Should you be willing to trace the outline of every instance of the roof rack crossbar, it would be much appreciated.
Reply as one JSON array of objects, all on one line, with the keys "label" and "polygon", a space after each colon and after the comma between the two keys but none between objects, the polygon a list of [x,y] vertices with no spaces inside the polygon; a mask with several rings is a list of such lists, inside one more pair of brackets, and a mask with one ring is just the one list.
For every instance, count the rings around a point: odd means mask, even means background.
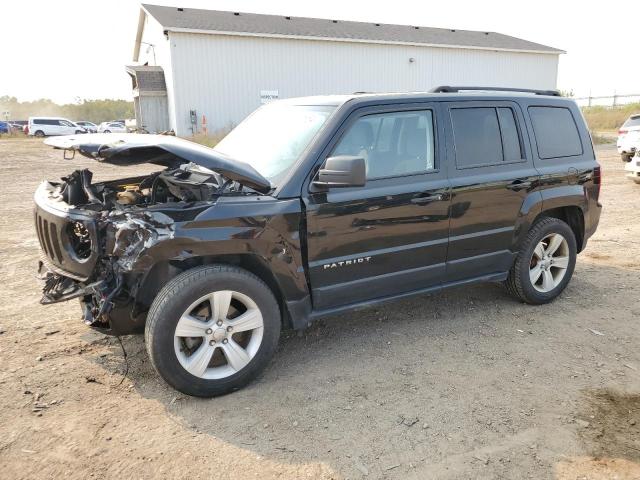
[{"label": "roof rack crossbar", "polygon": [[438,86],[430,90],[431,93],[458,93],[462,91],[503,91],[514,92],[531,93],[536,95],[555,96],[562,96],[558,90],[543,90],[519,88],[497,87],[464,86]]}]

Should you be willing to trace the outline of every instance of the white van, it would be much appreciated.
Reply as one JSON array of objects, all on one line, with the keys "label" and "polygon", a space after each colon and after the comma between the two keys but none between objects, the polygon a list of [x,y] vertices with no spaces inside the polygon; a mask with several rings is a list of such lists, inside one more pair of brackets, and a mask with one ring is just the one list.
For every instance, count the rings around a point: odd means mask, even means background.
[{"label": "white van", "polygon": [[85,128],[67,119],[59,117],[30,117],[28,125],[28,134],[34,136],[39,137],[59,135],[70,135],[88,132]]}]

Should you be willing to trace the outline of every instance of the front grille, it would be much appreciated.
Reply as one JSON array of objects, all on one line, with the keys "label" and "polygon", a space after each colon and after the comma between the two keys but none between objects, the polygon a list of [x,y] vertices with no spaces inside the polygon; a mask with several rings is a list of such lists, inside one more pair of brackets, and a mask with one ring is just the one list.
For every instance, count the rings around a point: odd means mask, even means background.
[{"label": "front grille", "polygon": [[36,226],[40,244],[42,250],[47,257],[55,263],[62,266],[65,262],[60,245],[61,245],[56,224],[49,222],[36,212]]}]

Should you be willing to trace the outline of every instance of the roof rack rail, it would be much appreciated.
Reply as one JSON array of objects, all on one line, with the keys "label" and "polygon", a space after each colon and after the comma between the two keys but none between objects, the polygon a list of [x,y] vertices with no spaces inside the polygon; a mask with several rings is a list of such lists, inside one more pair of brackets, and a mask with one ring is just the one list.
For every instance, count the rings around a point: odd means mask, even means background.
[{"label": "roof rack rail", "polygon": [[558,90],[543,90],[519,88],[497,87],[462,86],[439,86],[431,89],[429,93],[457,93],[461,91],[503,91],[514,92],[531,93],[536,95],[557,96],[562,96]]}]

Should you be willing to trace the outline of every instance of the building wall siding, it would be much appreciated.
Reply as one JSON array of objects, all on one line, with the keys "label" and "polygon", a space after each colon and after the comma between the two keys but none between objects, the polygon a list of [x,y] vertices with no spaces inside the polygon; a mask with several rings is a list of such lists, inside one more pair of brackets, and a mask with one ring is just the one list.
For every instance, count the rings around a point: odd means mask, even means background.
[{"label": "building wall siding", "polygon": [[[164,129],[170,128],[175,130],[176,122],[175,102],[174,93],[175,92],[170,43],[164,33],[162,25],[152,17],[146,15],[142,38],[142,42],[153,45],[153,48],[149,48],[145,43],[141,45],[138,61],[141,64],[158,65],[163,67],[167,92],[167,112],[164,117],[168,116],[168,121],[169,125]],[[165,125],[165,118],[156,122],[159,125]]]},{"label": "building wall siding", "polygon": [[260,105],[260,91],[277,90],[280,98],[326,94],[346,94],[358,91],[383,92],[424,91],[438,85],[481,85],[549,89],[556,88],[558,56],[554,54],[541,54],[428,47],[287,39],[264,38],[169,32],[170,66],[165,66],[170,105],[175,109],[170,115],[171,125],[179,135],[191,135],[189,110],[197,110],[199,123],[206,114],[209,132],[232,127]]},{"label": "building wall siding", "polygon": [[136,99],[137,106],[136,110],[138,125],[144,128],[148,131],[157,133],[169,130],[170,127],[168,115],[167,95],[152,95],[150,96],[141,96]]}]

